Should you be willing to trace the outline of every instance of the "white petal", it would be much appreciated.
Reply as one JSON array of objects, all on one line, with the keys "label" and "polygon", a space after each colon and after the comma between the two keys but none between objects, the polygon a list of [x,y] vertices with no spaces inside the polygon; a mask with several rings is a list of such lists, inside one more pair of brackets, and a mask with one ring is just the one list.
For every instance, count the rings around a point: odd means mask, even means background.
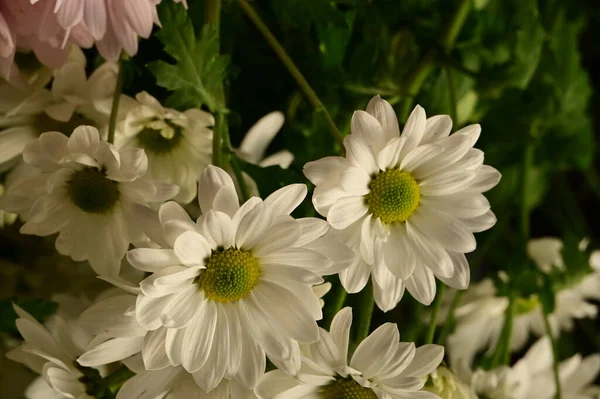
[{"label": "white petal", "polygon": [[497,185],[501,178],[501,174],[496,169],[492,167],[487,165],[483,165],[478,171],[469,188],[476,191],[481,192],[485,192],[489,190]]},{"label": "white petal", "polygon": [[367,145],[372,145],[376,148],[381,148],[386,141],[386,136],[385,136],[380,123],[375,117],[367,112],[358,110],[354,112],[351,121],[351,132],[353,136],[362,139]]},{"label": "white petal", "polygon": [[265,199],[263,202],[272,208],[274,215],[283,214],[288,215],[305,199],[307,192],[307,187],[303,184],[291,184],[280,189],[274,192]]},{"label": "white petal", "polygon": [[456,170],[451,170],[449,171],[434,175],[422,181],[419,185],[421,195],[430,196],[438,196],[456,193],[463,190],[471,185],[476,175],[475,172]]},{"label": "white petal", "polygon": [[166,328],[160,328],[153,331],[149,331],[143,339],[143,345],[142,356],[145,369],[150,370],[159,370],[164,368],[170,366],[170,362],[166,353],[165,346],[167,330]]},{"label": "white petal", "polygon": [[466,253],[474,251],[476,247],[476,241],[473,235],[466,226],[456,219],[443,213],[438,212],[422,207],[411,216],[410,223],[423,233],[430,239],[440,244],[447,249],[456,252]]},{"label": "white petal", "polygon": [[296,241],[295,246],[301,247],[316,240],[324,235],[328,231],[329,227],[328,223],[322,219],[311,217],[306,217],[304,218],[296,219],[296,222],[300,225],[301,229],[301,237]]},{"label": "white petal", "polygon": [[163,370],[157,371],[149,371],[138,374],[126,381],[120,389],[117,395],[117,399],[128,399],[132,398],[141,399],[154,399],[161,396],[171,385],[177,376],[181,373],[181,369],[176,367],[168,367]]},{"label": "white petal", "polygon": [[374,331],[365,339],[359,344],[354,353],[350,362],[350,367],[362,372],[362,376],[367,379],[377,375],[380,370],[388,363],[395,354],[399,339],[399,332],[396,324],[390,323],[385,323],[379,327]]},{"label": "white petal", "polygon": [[240,150],[244,157],[248,162],[256,164],[262,159],[268,146],[284,124],[284,114],[278,111],[275,111],[268,114],[260,119],[250,128],[240,144]]},{"label": "white petal", "polygon": [[425,133],[421,142],[421,144],[426,144],[435,142],[440,139],[447,137],[450,133],[452,128],[452,119],[447,115],[436,115],[426,119],[426,124]]},{"label": "white petal", "polygon": [[[205,228],[207,233],[205,235],[210,245],[214,245],[209,240],[214,242],[217,246],[221,246],[226,249],[234,245],[235,235],[235,228],[231,219],[228,215],[222,212],[211,210],[203,215],[203,219],[202,228]],[[200,231],[204,233],[204,229]]]},{"label": "white petal", "polygon": [[393,169],[399,166],[401,152],[407,138],[401,137],[394,137],[388,142],[382,150],[378,153],[377,158],[377,163],[378,167],[382,170]]},{"label": "white petal", "polygon": [[355,167],[350,167],[343,172],[341,176],[341,184],[344,190],[348,193],[352,195],[365,195],[369,193],[368,185],[371,181],[371,177],[361,168]]},{"label": "white petal", "polygon": [[427,344],[429,345],[424,345],[416,349],[415,357],[409,366],[404,371],[403,376],[412,377],[424,377],[436,369],[442,361],[444,354],[444,347],[437,345]]},{"label": "white petal", "polygon": [[141,350],[143,342],[143,337],[128,337],[124,338],[117,338],[111,339],[101,344],[86,352],[76,360],[80,365],[88,367],[96,367],[112,363],[123,359],[137,353]]},{"label": "white petal", "polygon": [[340,174],[349,166],[345,158],[329,156],[315,161],[309,162],[304,166],[303,171],[306,177],[315,185],[321,185],[339,179]]},{"label": "white petal", "polygon": [[406,288],[416,300],[425,305],[430,305],[434,298],[435,297],[436,289],[435,279],[433,273],[426,267],[418,265],[414,270],[412,275],[406,280],[405,279]]},{"label": "white petal", "polygon": [[236,234],[235,243],[237,248],[252,249],[264,236],[271,225],[273,220],[273,211],[263,203],[261,203],[252,208],[240,221]]},{"label": "white petal", "polygon": [[[227,187],[219,196],[219,199],[230,205],[239,204],[233,181],[227,172],[220,168],[210,165],[209,165],[202,174],[202,175],[199,181],[198,196],[199,205],[203,213],[205,213],[219,204],[215,200],[218,194],[222,188]],[[233,214],[226,212],[231,216],[233,216]],[[237,205],[236,210],[240,207]],[[219,210],[226,211],[220,208]]]},{"label": "white petal", "polygon": [[433,144],[418,147],[406,154],[406,155],[402,160],[400,164],[400,169],[404,171],[411,172],[420,167],[420,166],[437,157],[444,151],[444,147]]},{"label": "white petal", "polygon": [[339,273],[339,277],[342,284],[348,293],[355,293],[360,291],[363,289],[367,282],[371,272],[371,268],[360,259],[356,259],[354,263],[348,268]]},{"label": "white petal", "polygon": [[406,141],[402,151],[402,157],[403,157],[418,146],[425,132],[426,122],[426,115],[424,109],[418,105],[417,105],[409,116],[402,131],[401,137],[405,137]]},{"label": "white petal", "polygon": [[470,231],[475,233],[480,232],[487,230],[495,225],[497,221],[495,214],[490,210],[482,215],[472,218],[465,219],[461,219],[461,221]]},{"label": "white petal", "polygon": [[173,250],[167,249],[136,248],[127,253],[127,259],[132,266],[139,270],[150,272],[154,273],[168,266],[179,265],[180,263],[179,259],[175,254]]},{"label": "white petal", "polygon": [[209,244],[205,238],[199,234],[193,231],[186,231],[175,240],[174,247],[174,252],[183,264],[189,266],[200,266],[204,265],[206,258],[211,255],[211,249]]},{"label": "white petal", "polygon": [[354,196],[343,198],[333,204],[328,213],[327,219],[331,226],[337,229],[344,229],[346,228],[361,218],[367,213],[368,209],[365,204],[362,196]]},{"label": "white petal", "polygon": [[369,102],[366,109],[367,112],[372,115],[380,122],[385,138],[384,143],[395,137],[399,137],[399,127],[396,115],[391,105],[379,96],[374,96]]},{"label": "white petal", "polygon": [[277,252],[281,251],[293,246],[297,242],[301,235],[301,228],[297,222],[290,217],[288,218],[291,220],[286,220],[280,223],[277,223],[273,225],[268,233],[263,237],[261,239],[254,248],[253,254],[258,257],[262,257]]},{"label": "white petal", "polygon": [[451,278],[446,278],[439,275],[435,276],[447,285],[453,288],[460,290],[464,290],[469,286],[470,280],[470,270],[468,262],[464,254],[460,253],[448,252],[449,255],[452,260],[454,267],[454,273]]},{"label": "white petal", "polygon": [[369,175],[373,174],[379,171],[379,169],[376,163],[372,149],[366,144],[359,139],[349,135],[344,138],[344,144],[346,151],[346,158],[351,164],[364,170]]},{"label": "white petal", "polygon": [[348,350],[350,329],[352,324],[352,307],[345,307],[335,315],[331,323],[330,332],[331,336],[337,347],[340,353],[340,359],[345,365],[348,361]]}]

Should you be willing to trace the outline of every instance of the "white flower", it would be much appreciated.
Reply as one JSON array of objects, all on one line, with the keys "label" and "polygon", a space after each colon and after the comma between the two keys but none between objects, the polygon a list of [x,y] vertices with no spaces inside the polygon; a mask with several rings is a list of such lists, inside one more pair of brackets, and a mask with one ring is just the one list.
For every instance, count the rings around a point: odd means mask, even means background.
[{"label": "white flower", "polygon": [[64,319],[57,315],[52,316],[52,322],[48,329],[38,322],[27,312],[15,305],[14,307],[19,317],[16,322],[19,331],[25,340],[24,344],[8,353],[7,358],[24,364],[42,376],[34,381],[27,389],[25,396],[29,399],[65,398],[86,399],[94,398],[86,394],[86,385],[79,380],[84,375],[77,366],[75,360],[83,351],[91,337],[86,335],[79,327],[74,319]]},{"label": "white flower", "polygon": [[172,109],[164,108],[156,99],[145,92],[141,92],[136,97],[138,104],[127,112],[125,119],[118,130],[115,140],[115,144],[118,148],[139,147],[144,149],[148,157],[148,170],[147,177],[155,179],[171,182],[180,186],[181,190],[176,200],[186,204],[192,201],[196,195],[198,178],[202,172],[211,161],[212,147],[212,132],[211,128],[214,124],[214,118],[209,114],[198,109],[191,109],[182,113]]},{"label": "white flower", "polygon": [[431,385],[426,386],[424,389],[428,391],[437,394],[442,399],[478,399],[478,397],[470,387],[470,386],[461,381],[452,371],[444,367],[439,367],[438,369],[433,371],[430,376],[431,378]]},{"label": "white flower", "polygon": [[[27,85],[0,84],[0,96],[3,100],[0,104],[0,146],[3,150],[0,153],[0,171],[8,170],[17,164],[25,146],[37,138],[44,132],[51,130],[62,131],[71,131],[77,126],[85,124],[101,128],[108,124],[113,92],[117,81],[116,65],[108,63],[102,64],[87,79],[85,69],[86,63],[84,54],[78,47],[72,46],[69,53],[68,62],[55,71],[50,91],[44,88],[52,76],[47,76],[44,68],[34,73]],[[122,94],[121,103],[124,109],[132,99]]]},{"label": "white flower", "polygon": [[[286,150],[280,151],[265,158],[264,156],[268,146],[280,130],[284,122],[284,116],[280,111],[275,111],[264,116],[255,123],[248,131],[242,140],[240,146],[236,151],[238,157],[249,163],[257,165],[261,167],[267,167],[277,165],[286,170],[293,161],[294,157],[292,153]],[[256,182],[245,172],[241,172],[244,178],[251,196],[259,196],[259,191]],[[237,179],[231,169],[229,171],[234,180],[238,193],[241,192]]]},{"label": "white flower", "polygon": [[[493,352],[499,340],[504,323],[506,310],[509,304],[508,297],[496,296],[496,289],[490,278],[471,287],[455,313],[457,323],[455,331],[448,339],[448,355],[452,365],[464,360],[467,364],[471,363],[478,351],[487,349],[489,354]],[[590,301],[600,299],[600,251],[595,251],[590,255],[589,264],[592,271],[583,277],[561,288],[556,294],[556,303],[554,311],[549,315],[549,321],[555,336],[564,330],[568,331],[572,330],[576,319],[597,317],[597,306]],[[546,332],[541,306],[536,295],[528,298],[516,298],[516,314],[514,318],[510,342],[512,352],[523,348],[532,333],[542,337]],[[569,265],[565,265],[560,252],[563,244],[559,240],[551,238],[529,240],[528,251],[530,256],[542,271],[549,272],[555,267],[568,272]]]},{"label": "white flower", "polygon": [[[313,218],[295,220],[289,215],[306,196],[306,186],[300,184],[284,187],[263,200],[255,196],[240,207],[232,180],[226,171],[210,165],[202,175],[199,186],[199,199],[202,215],[195,225],[179,204],[170,201],[159,209],[161,234],[149,234],[162,245],[162,249],[139,248],[129,252],[127,258],[134,267],[152,273],[140,285],[135,306],[136,323],[149,332],[137,334],[133,341],[112,343],[141,351],[146,370],[158,370],[170,366],[182,366],[204,391],[214,390],[223,378],[230,379],[235,377],[251,390],[265,371],[265,353],[276,365],[292,374],[300,367],[299,342],[312,342],[318,338],[317,320],[322,317],[320,300],[311,287],[323,282],[322,275],[334,273],[347,266],[353,254],[349,249],[326,236],[327,222]],[[118,347],[86,353],[79,361],[84,365],[102,364],[121,355]],[[133,308],[131,303],[122,302],[119,309]]]},{"label": "white flower", "polygon": [[58,132],[46,132],[27,146],[24,152],[24,161],[39,169],[39,173],[21,179],[14,183],[1,199],[0,205],[7,211],[18,213],[26,222],[21,228],[22,233],[44,236],[59,233],[56,243],[57,251],[78,261],[88,260],[99,275],[112,276],[118,274],[121,261],[131,242],[144,243],[145,236],[133,212],[136,206],[145,206],[149,203],[165,201],[177,194],[177,187],[167,183],[149,181],[141,177],[146,173],[147,159],[143,149],[115,150],[114,146],[100,141],[98,131],[91,126],[79,126],[69,138]]},{"label": "white flower", "polygon": [[444,114],[427,118],[423,109],[417,106],[408,119],[401,136],[396,117],[391,105],[377,96],[368,103],[367,112],[357,110],[352,117],[352,134],[344,138],[346,157],[330,157],[307,163],[304,169],[305,174],[316,186],[313,196],[314,206],[358,254],[355,264],[339,275],[347,292],[360,292],[371,275],[377,305],[384,311],[392,309],[400,300],[405,288],[421,303],[431,304],[436,292],[435,277],[454,288],[465,289],[469,283],[469,267],[464,254],[475,249],[476,243],[473,233],[488,229],[495,224],[496,219],[486,198],[481,194],[495,186],[500,178],[499,172],[493,168],[483,164],[484,153],[473,147],[480,134],[480,125],[470,125],[450,135],[452,120]]},{"label": "white flower", "polygon": [[360,343],[348,361],[349,334],[352,321],[352,309],[348,307],[339,312],[334,318],[329,332],[319,328],[319,341],[309,345],[302,358],[302,367],[296,377],[287,376],[279,370],[268,372],[255,389],[260,397],[274,399],[283,399],[293,397],[300,399],[316,398],[320,392],[324,398],[349,398],[430,399],[439,398],[435,395],[422,390],[427,379],[427,375],[436,369],[442,360],[444,353],[444,347],[437,345],[426,345],[416,348],[414,343],[399,342],[399,332],[396,324],[387,323],[379,327]]}]

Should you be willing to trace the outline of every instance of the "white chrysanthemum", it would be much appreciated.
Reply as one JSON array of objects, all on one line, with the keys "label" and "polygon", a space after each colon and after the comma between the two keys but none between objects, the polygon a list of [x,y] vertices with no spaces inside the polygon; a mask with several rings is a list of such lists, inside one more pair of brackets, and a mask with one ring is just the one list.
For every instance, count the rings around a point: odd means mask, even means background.
[{"label": "white chrysanthemum", "polygon": [[214,118],[209,114],[198,109],[191,109],[182,113],[173,109],[165,108],[153,97],[144,91],[135,96],[139,103],[128,111],[124,121],[118,128],[115,143],[118,148],[138,147],[144,149],[148,157],[148,178],[166,181],[179,185],[181,190],[176,200],[183,203],[190,203],[196,195],[198,177],[211,161],[212,147],[212,132],[211,128],[214,124]]},{"label": "white chrysanthemum", "polygon": [[500,178],[499,172],[491,167],[483,164],[484,155],[482,151],[472,148],[480,134],[480,125],[470,125],[450,135],[453,122],[447,115],[438,115],[426,119],[425,111],[418,105],[408,119],[401,135],[396,117],[391,105],[377,96],[368,103],[367,112],[357,110],[353,115],[351,127],[353,133],[344,139],[346,157],[330,157],[307,163],[304,169],[305,174],[316,186],[313,196],[313,205],[353,248],[358,255],[354,265],[339,275],[347,292],[360,292],[371,275],[376,303],[384,311],[392,309],[400,300],[405,288],[420,302],[430,305],[436,293],[435,276],[453,288],[464,289],[469,285],[469,266],[464,254],[475,249],[476,243],[473,233],[485,230],[494,225],[496,219],[487,200],[482,194],[496,185]]},{"label": "white chrysanthemum", "polygon": [[82,399],[90,399],[94,398],[86,393],[86,385],[79,380],[85,375],[78,367],[75,360],[81,354],[92,337],[85,334],[74,319],[65,319],[57,315],[52,316],[52,322],[47,329],[38,322],[28,313],[17,306],[13,306],[19,317],[16,322],[19,331],[25,340],[24,344],[8,353],[7,358],[22,363],[30,368],[41,376],[30,385],[25,393],[27,399],[67,398]]},{"label": "white chrysanthemum", "polygon": [[[44,132],[51,130],[64,131],[72,131],[76,126],[86,124],[100,128],[108,124],[113,92],[116,86],[117,74],[117,64],[104,63],[86,78],[86,59],[79,47],[71,46],[67,63],[55,70],[50,90],[43,88],[50,81],[50,76],[46,77],[44,69],[30,79],[32,83],[25,87],[15,87],[8,83],[0,84],[0,96],[3,100],[0,105],[0,147],[4,150],[0,151],[0,170],[10,169],[19,159],[25,146]],[[123,95],[120,100],[126,105],[131,99]]]},{"label": "white chrysanthemum", "polygon": [[[127,258],[134,267],[152,273],[141,284],[135,307],[137,322],[149,332],[143,336],[142,355],[147,370],[158,370],[170,365],[183,367],[206,392],[214,389],[223,378],[232,379],[235,375],[248,388],[252,389],[264,371],[266,354],[276,365],[292,374],[300,367],[299,342],[312,342],[318,338],[317,320],[322,317],[319,299],[311,287],[324,281],[320,276],[337,272],[349,263],[352,253],[348,248],[324,235],[328,229],[327,222],[314,218],[294,219],[289,215],[306,196],[306,186],[300,184],[283,187],[264,200],[254,197],[240,207],[232,180],[226,171],[210,165],[202,175],[199,186],[199,199],[202,215],[195,224],[178,204],[170,202],[160,207],[159,214],[163,237],[152,233],[153,239],[161,244],[163,249],[136,249],[129,252]],[[79,362],[86,364],[105,361],[98,349],[98,358],[88,354]]]},{"label": "white chrysanthemum", "polygon": [[439,367],[438,369],[433,371],[430,376],[432,381],[423,389],[436,394],[442,399],[478,399],[478,397],[470,387],[470,386],[461,381],[452,371],[444,367]]},{"label": "white chrysanthemum", "polygon": [[14,183],[0,201],[1,207],[8,211],[18,213],[26,222],[21,229],[22,233],[44,236],[59,233],[56,243],[57,252],[79,261],[87,260],[98,274],[108,276],[118,275],[121,260],[132,242],[143,243],[145,236],[133,212],[136,206],[145,206],[149,203],[165,201],[177,194],[178,187],[167,183],[150,181],[143,178],[147,165],[147,159],[143,150],[134,148],[118,151],[110,144],[100,141],[98,131],[91,126],[79,126],[69,138],[58,132],[46,132],[27,146],[24,152],[24,161],[38,169],[38,173],[23,178]]},{"label": "white chrysanthemum", "polygon": [[[495,286],[491,280],[486,279],[470,288],[461,305],[456,310],[456,331],[448,338],[448,356],[453,365],[460,361],[470,364],[478,351],[487,349],[489,353],[493,352],[499,340],[504,323],[506,310],[510,304],[508,298],[497,296]],[[554,311],[548,316],[554,334],[572,330],[576,319],[597,317],[597,307],[592,301],[600,299],[600,251],[593,251],[589,260],[592,272],[578,280],[561,288],[556,294],[556,303]],[[532,333],[542,337],[546,332],[541,305],[537,297],[533,296],[528,298],[517,298],[510,343],[513,351],[523,348]],[[568,271],[568,265],[565,265],[561,255],[562,241],[553,238],[533,239],[528,244],[528,251],[530,256],[542,271],[550,272],[553,267]]]},{"label": "white chrysanthemum", "polygon": [[302,358],[302,367],[296,377],[287,376],[279,370],[267,373],[255,390],[261,397],[273,399],[284,399],[293,397],[300,399],[374,399],[378,398],[401,399],[434,399],[439,397],[423,390],[428,374],[435,370],[443,359],[444,347],[437,345],[426,345],[416,348],[414,343],[399,342],[399,332],[396,324],[387,323],[379,327],[360,343],[348,361],[349,334],[352,321],[352,309],[348,307],[337,313],[332,322],[330,332],[319,328],[319,341],[308,346]]}]

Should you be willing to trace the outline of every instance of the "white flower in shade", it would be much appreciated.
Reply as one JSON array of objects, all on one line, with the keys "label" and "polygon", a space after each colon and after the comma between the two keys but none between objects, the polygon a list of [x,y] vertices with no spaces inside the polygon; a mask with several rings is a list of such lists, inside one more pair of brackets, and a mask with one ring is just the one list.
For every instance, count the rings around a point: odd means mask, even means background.
[{"label": "white flower in shade", "polygon": [[[127,258],[134,267],[152,273],[140,285],[135,305],[135,316],[141,328],[150,331],[135,338],[147,370],[159,370],[169,366],[182,366],[204,391],[213,391],[223,378],[231,379],[235,376],[247,388],[252,389],[265,371],[265,353],[274,364],[292,374],[297,372],[300,366],[299,342],[314,342],[318,337],[317,320],[322,317],[320,300],[311,288],[323,282],[322,275],[336,273],[350,262],[352,252],[326,235],[328,227],[326,222],[315,218],[294,219],[289,215],[306,196],[306,186],[300,184],[284,187],[263,200],[255,196],[240,207],[231,176],[221,169],[210,165],[202,175],[199,186],[199,203],[203,214],[195,224],[176,202],[165,203],[159,210],[162,238],[156,232],[149,234],[163,249],[138,248],[129,252]],[[106,362],[107,357],[120,355],[119,350],[98,349],[79,359],[80,363],[88,365]],[[121,302],[121,310],[131,305]]]},{"label": "white flower in shade", "polygon": [[[282,127],[285,119],[283,113],[276,111],[268,114],[257,121],[248,131],[242,140],[240,146],[236,151],[238,157],[249,163],[257,165],[261,167],[267,167],[277,165],[286,170],[293,161],[294,157],[292,153],[286,150],[283,150],[266,157],[264,157],[267,148]],[[252,196],[259,196],[259,191],[256,182],[246,172],[242,172],[250,194]],[[233,172],[229,170],[234,180],[238,194],[240,191],[239,184]]]},{"label": "white flower in shade", "polygon": [[442,399],[478,399],[478,397],[470,387],[470,386],[461,381],[452,371],[444,367],[439,367],[438,369],[433,371],[430,376],[431,378],[431,383],[427,385],[424,389],[429,392],[435,393]]},{"label": "white flower in shade", "polygon": [[452,122],[448,116],[440,115],[427,118],[423,109],[418,105],[408,118],[401,135],[395,113],[390,104],[377,96],[368,103],[367,112],[355,111],[351,124],[352,134],[344,138],[346,157],[329,157],[305,164],[304,173],[315,186],[313,201],[315,208],[359,255],[352,266],[340,274],[341,282],[349,293],[360,291],[371,275],[376,303],[384,311],[392,309],[400,300],[405,288],[421,303],[431,304],[436,292],[435,277],[454,288],[465,289],[469,283],[469,266],[464,254],[475,249],[476,243],[473,233],[488,229],[495,224],[496,219],[487,200],[482,194],[496,185],[500,178],[499,172],[491,167],[483,164],[484,155],[482,151],[472,148],[480,135],[480,125],[470,125],[450,135]]},{"label": "white flower in shade", "polygon": [[22,233],[44,236],[59,233],[55,243],[57,251],[78,261],[87,260],[99,275],[112,276],[118,274],[120,263],[126,252],[130,243],[144,243],[146,238],[133,212],[136,206],[146,206],[150,203],[163,202],[177,194],[178,187],[167,183],[150,181],[143,178],[147,165],[146,155],[142,149],[126,149],[118,151],[110,144],[100,141],[98,130],[89,126],[80,126],[74,130],[70,138],[58,132],[46,132],[27,146],[23,154],[25,162],[38,169],[38,173],[23,178],[14,183],[0,200],[0,207],[10,212],[18,213],[26,222],[21,228]]},{"label": "white flower in shade", "polygon": [[[77,46],[71,46],[67,62],[60,68],[55,70],[50,90],[43,88],[49,83],[51,76],[46,77],[46,71],[41,69],[30,78],[32,82],[26,85],[0,84],[0,96],[4,99],[0,104],[0,146],[4,149],[0,153],[0,171],[12,168],[20,159],[24,147],[48,130],[71,131],[77,126],[85,124],[101,128],[107,125],[117,76],[115,64],[105,63],[98,67],[88,78],[85,71],[86,63],[85,56]],[[124,109],[133,100],[122,94],[121,103]]]},{"label": "white flower in shade", "polygon": [[[470,365],[478,351],[487,350],[488,355],[494,351],[500,337],[505,319],[505,312],[509,305],[508,297],[498,296],[492,280],[487,279],[471,287],[456,310],[456,330],[448,339],[448,353],[451,364],[462,361]],[[555,335],[572,330],[576,319],[597,317],[597,306],[592,301],[600,299],[600,251],[593,251],[589,259],[590,273],[563,286],[556,293],[556,303],[554,311],[549,315],[549,322]],[[532,333],[542,337],[546,332],[541,305],[537,296],[534,295],[528,298],[517,298],[510,342],[512,352],[523,348]],[[560,240],[552,238],[532,239],[528,244],[528,254],[543,272],[549,272],[554,268],[568,272],[569,265],[565,265],[560,251],[563,245]]]},{"label": "white flower in shade", "polygon": [[426,345],[416,348],[414,343],[399,342],[399,332],[396,324],[387,323],[379,327],[360,343],[348,361],[349,334],[352,321],[352,311],[349,307],[340,311],[333,319],[330,332],[319,328],[319,341],[309,345],[303,354],[301,371],[294,377],[289,376],[278,370],[267,373],[255,390],[260,397],[273,399],[298,398],[298,399],[339,398],[374,399],[378,398],[399,399],[435,399],[439,396],[423,390],[428,375],[436,369],[441,362],[444,354],[444,347],[437,345]]},{"label": "white flower in shade", "polygon": [[139,147],[144,149],[148,157],[148,171],[147,176],[154,179],[166,181],[179,185],[181,190],[176,200],[183,203],[190,203],[196,195],[198,178],[202,172],[211,161],[212,147],[212,132],[211,128],[214,124],[214,118],[209,114],[198,109],[191,109],[182,113],[172,109],[165,108],[153,97],[143,91],[136,96],[138,104],[130,109],[118,130],[115,140],[115,144],[118,148]]},{"label": "white flower in shade", "polygon": [[25,340],[24,344],[8,353],[7,358],[22,363],[41,375],[28,388],[25,394],[28,399],[68,398],[83,399],[90,399],[94,398],[86,393],[86,384],[80,381],[84,374],[74,361],[81,353],[91,338],[82,331],[74,319],[65,319],[57,315],[52,316],[52,322],[47,329],[37,321],[28,313],[17,306],[13,306],[19,317],[16,322],[18,330]]}]

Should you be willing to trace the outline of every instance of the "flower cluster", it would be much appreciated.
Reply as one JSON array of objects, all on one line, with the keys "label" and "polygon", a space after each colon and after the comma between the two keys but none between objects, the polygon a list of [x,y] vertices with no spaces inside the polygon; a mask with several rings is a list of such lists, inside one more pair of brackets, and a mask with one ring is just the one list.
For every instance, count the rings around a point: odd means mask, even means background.
[{"label": "flower cluster", "polygon": [[[600,388],[593,383],[600,371],[600,354],[574,355],[561,361],[555,340],[586,319],[596,317],[600,290],[600,251],[589,251],[587,238],[577,245],[555,238],[530,239],[526,228],[508,273],[484,274],[472,285],[469,254],[477,250],[476,234],[492,228],[498,221],[485,194],[500,182],[501,172],[484,163],[484,152],[475,147],[483,127],[441,115],[428,116],[418,104],[400,124],[394,106],[377,95],[347,118],[351,131],[344,136],[311,90],[305,90],[329,123],[338,142],[335,156],[300,156],[292,146],[272,153],[270,145],[299,104],[291,104],[286,114],[277,110],[259,118],[235,147],[227,130],[238,127],[237,114],[226,107],[227,58],[222,56],[213,7],[205,6],[206,25],[199,34],[187,16],[185,0],[163,5],[172,25],[158,35],[171,59],[150,61],[148,68],[170,95],[125,81],[144,78],[146,60],[120,61],[121,53],[137,54],[138,37],[149,38],[158,22],[158,0],[6,0],[0,4],[0,138],[0,232],[42,237],[37,242],[102,280],[103,289],[80,296],[54,296],[42,313],[27,301],[16,300],[6,312],[12,338],[1,337],[0,348],[11,347],[6,356],[40,374],[25,391],[26,398],[129,399],[465,399],[598,399]],[[17,69],[15,51],[31,51],[45,66]],[[239,1],[254,21],[260,18],[245,1]],[[92,57],[81,49],[95,46],[100,57]],[[171,42],[164,37],[180,28],[183,33]],[[510,356],[520,351],[526,355],[513,363]],[[428,316],[427,327],[420,326],[423,313]]]}]

